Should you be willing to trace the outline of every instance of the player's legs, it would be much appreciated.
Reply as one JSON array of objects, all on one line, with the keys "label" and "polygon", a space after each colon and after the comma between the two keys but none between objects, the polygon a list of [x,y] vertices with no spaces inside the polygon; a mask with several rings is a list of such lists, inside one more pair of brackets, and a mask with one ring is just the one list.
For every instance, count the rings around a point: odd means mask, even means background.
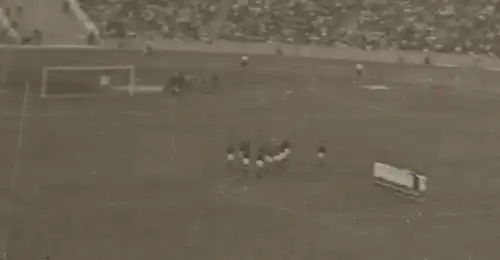
[{"label": "player's legs", "polygon": [[235,155],[232,153],[228,153],[227,156],[227,168],[228,170],[232,170],[234,169],[235,159]]},{"label": "player's legs", "polygon": [[324,169],[326,166],[326,156],[325,152],[319,151],[317,154],[317,164],[320,169]]},{"label": "player's legs", "polygon": [[256,172],[256,176],[254,176],[258,179],[262,179],[263,172],[265,167],[265,163],[264,161],[259,159],[259,160],[256,161],[256,165],[257,167]]},{"label": "player's legs", "polygon": [[354,83],[358,82],[362,79],[364,72],[364,66],[361,64],[357,64],[355,70],[356,75],[356,79],[352,82]]},{"label": "player's legs", "polygon": [[274,160],[275,160],[276,164],[275,162],[276,168],[275,166],[276,171],[280,172],[283,171],[284,166],[286,158],[285,154],[284,153],[280,153],[276,155]]},{"label": "player's legs", "polygon": [[177,95],[180,94],[180,88],[176,85],[175,87],[174,85],[171,91],[171,92],[173,95]]},{"label": "player's legs", "polygon": [[265,155],[266,172],[267,172],[271,173],[273,169],[274,160],[272,156],[268,155]]},{"label": "player's legs", "polygon": [[245,156],[242,160],[242,169],[243,177],[247,178],[250,170],[250,159],[246,157]]},{"label": "player's legs", "polygon": [[281,154],[281,165],[282,163],[281,169],[282,171],[286,170],[286,166],[289,160],[289,154],[285,151],[284,150]]}]

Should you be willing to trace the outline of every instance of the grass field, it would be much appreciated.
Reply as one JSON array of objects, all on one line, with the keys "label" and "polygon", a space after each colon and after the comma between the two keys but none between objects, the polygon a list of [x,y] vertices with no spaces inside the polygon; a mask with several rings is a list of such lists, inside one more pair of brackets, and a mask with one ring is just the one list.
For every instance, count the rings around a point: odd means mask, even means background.
[{"label": "grass field", "polygon": [[[494,259],[500,252],[496,243],[500,238],[500,202],[499,121],[496,114],[500,106],[499,97],[445,88],[434,89],[426,86],[403,86],[381,81],[390,89],[381,91],[369,90],[351,82],[352,68],[338,66],[333,75],[301,68],[269,72],[264,67],[250,68],[246,75],[234,69],[220,70],[222,84],[215,94],[187,93],[177,98],[163,96],[105,97],[74,100],[41,100],[34,94],[1,94],[0,148],[1,162],[0,199],[1,205],[0,238],[12,259],[40,259],[49,255],[54,259],[88,260],[177,259],[249,260],[306,259],[362,259],[379,260],[402,259]],[[241,181],[238,173],[226,171],[224,150],[227,144],[246,139],[257,145],[268,141],[272,136],[280,139],[287,137],[293,142],[294,153],[287,172],[258,181]],[[375,186],[372,179],[372,166],[374,161],[410,168],[428,176],[429,190],[424,203],[417,203]],[[327,170],[317,170],[314,166],[314,153],[319,142],[324,142],[329,150]],[[148,80],[148,71],[142,71],[142,78]]]}]

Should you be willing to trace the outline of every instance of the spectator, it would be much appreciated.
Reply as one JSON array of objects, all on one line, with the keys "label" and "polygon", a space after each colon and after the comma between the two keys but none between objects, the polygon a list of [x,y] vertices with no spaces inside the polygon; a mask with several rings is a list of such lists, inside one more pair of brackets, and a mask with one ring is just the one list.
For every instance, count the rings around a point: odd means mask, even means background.
[{"label": "spectator", "polygon": [[24,12],[24,7],[19,5],[16,7],[16,12],[18,16],[21,16]]},{"label": "spectator", "polygon": [[67,0],[65,1],[64,1],[62,5],[62,9],[63,13],[68,14],[70,13],[70,4],[68,0]]},{"label": "spectator", "polygon": [[35,28],[33,32],[33,43],[38,44],[42,44],[43,40],[43,36],[41,31],[37,28]]},{"label": "spectator", "polygon": [[21,44],[24,45],[28,45],[33,43],[33,39],[32,36],[23,36],[21,40]]},{"label": "spectator", "polygon": [[97,38],[95,33],[94,32],[90,32],[87,37],[87,44],[90,45],[97,45]]}]

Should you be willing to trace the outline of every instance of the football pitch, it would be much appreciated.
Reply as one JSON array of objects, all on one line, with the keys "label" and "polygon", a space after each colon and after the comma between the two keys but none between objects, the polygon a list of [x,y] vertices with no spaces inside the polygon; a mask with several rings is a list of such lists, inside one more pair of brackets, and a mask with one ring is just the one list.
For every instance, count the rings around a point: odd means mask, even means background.
[{"label": "football pitch", "polygon": [[[431,88],[427,86],[402,86],[389,81],[373,83],[388,88],[375,90],[365,87],[373,82],[353,82],[353,67],[333,64],[332,73],[297,67],[283,68],[250,66],[245,73],[236,67],[222,69],[215,64],[204,69],[219,73],[222,85],[212,94],[189,91],[177,97],[162,95],[137,95],[133,97],[105,97],[74,99],[41,99],[32,91],[0,95],[0,165],[2,173],[0,181],[0,241],[11,259],[93,259],[111,260],[162,259],[265,260],[288,259],[362,259],[379,260],[402,259],[495,259],[500,250],[496,245],[500,239],[500,161],[500,122],[497,118],[500,97],[446,88]],[[255,147],[272,139],[291,139],[294,151],[286,172],[265,176],[263,180],[242,180],[239,172],[226,170],[225,147],[246,139]],[[372,168],[375,161],[412,169],[428,177],[428,191],[425,202],[417,203],[373,184]],[[328,149],[326,170],[316,168],[315,152],[319,144],[325,144]],[[137,73],[147,81],[148,70]]]}]

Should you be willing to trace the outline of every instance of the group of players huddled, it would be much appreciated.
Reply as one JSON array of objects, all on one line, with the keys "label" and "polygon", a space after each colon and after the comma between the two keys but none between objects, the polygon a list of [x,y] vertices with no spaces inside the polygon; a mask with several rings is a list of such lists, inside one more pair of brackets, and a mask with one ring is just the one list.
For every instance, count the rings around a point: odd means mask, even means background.
[{"label": "group of players huddled", "polygon": [[[220,78],[217,73],[213,73],[209,75],[195,77],[192,75],[179,71],[169,77],[163,88],[163,93],[169,93],[176,96],[180,94],[185,90],[195,87],[203,90],[203,92],[212,92],[219,86]],[[240,59],[240,66],[243,70],[249,64],[249,60],[248,56],[242,56]]]},{"label": "group of players huddled", "polygon": [[[228,169],[231,170],[239,169],[245,178],[250,176],[252,165],[252,158],[255,166],[255,170],[253,176],[258,179],[262,179],[264,175],[275,172],[279,172],[285,170],[287,162],[288,162],[292,153],[292,149],[291,142],[287,139],[285,139],[278,145],[273,146],[269,145],[264,145],[259,147],[256,152],[255,157],[251,156],[252,152],[250,143],[248,141],[244,141],[239,144],[237,148],[233,146],[228,146],[226,150]],[[323,145],[319,145],[317,152],[318,166],[324,166],[327,148]]]},{"label": "group of players huddled", "polygon": [[175,74],[169,77],[163,89],[163,93],[169,93],[176,96],[180,94],[184,91],[188,89],[196,88],[201,91],[206,92],[212,92],[216,89],[219,84],[219,75],[214,73],[207,77],[196,77],[196,78],[192,75],[181,72],[176,72]]}]

